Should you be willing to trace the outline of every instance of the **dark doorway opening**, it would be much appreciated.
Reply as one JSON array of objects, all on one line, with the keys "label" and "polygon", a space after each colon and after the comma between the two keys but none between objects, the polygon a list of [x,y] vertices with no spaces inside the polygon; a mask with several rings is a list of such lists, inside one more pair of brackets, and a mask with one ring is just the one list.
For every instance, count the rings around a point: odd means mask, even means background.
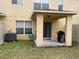
[{"label": "dark doorway opening", "polygon": [[51,22],[44,22],[43,33],[43,37],[46,38],[51,38]]}]

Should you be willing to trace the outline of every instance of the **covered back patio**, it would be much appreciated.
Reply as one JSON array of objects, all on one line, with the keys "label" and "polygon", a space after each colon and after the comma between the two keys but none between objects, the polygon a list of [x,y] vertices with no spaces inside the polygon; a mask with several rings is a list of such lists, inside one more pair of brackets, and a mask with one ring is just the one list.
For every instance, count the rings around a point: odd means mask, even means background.
[{"label": "covered back patio", "polygon": [[[33,29],[34,27],[33,32],[36,33],[36,38],[35,42],[37,47],[50,46],[72,46],[72,16],[75,15],[76,15],[76,13],[71,11],[57,11],[53,10],[55,11],[52,11],[48,10],[50,11],[46,10],[34,10],[32,16],[33,24],[34,22],[33,27]],[[57,37],[56,33],[58,32],[55,32],[61,30],[59,29],[54,29],[57,27],[55,25],[57,24],[52,24],[57,20],[62,19],[63,21],[63,17],[65,19],[65,23],[64,30],[63,30],[65,33],[65,42],[60,43],[58,42],[57,41]]]}]

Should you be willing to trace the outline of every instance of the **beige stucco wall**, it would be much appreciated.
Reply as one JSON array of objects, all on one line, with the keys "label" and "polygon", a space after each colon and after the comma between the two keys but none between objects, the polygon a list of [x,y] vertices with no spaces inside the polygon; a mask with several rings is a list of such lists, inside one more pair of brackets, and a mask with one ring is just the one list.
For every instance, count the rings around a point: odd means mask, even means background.
[{"label": "beige stucco wall", "polygon": [[75,11],[77,12],[77,15],[73,16],[73,24],[79,24],[78,19],[79,21],[79,0],[64,0],[64,10]]},{"label": "beige stucco wall", "polygon": [[56,0],[49,0],[49,8],[52,9],[59,9],[57,8],[58,4],[58,1]]},{"label": "beige stucco wall", "polygon": [[[3,22],[5,25],[5,32],[11,31],[12,32],[16,33],[16,21],[19,20],[28,21],[32,21],[33,23],[32,24],[33,28],[33,32],[37,30],[35,30],[36,26],[36,25],[35,21],[37,20],[32,20],[31,17],[33,10],[33,0],[23,0],[23,4],[21,5],[12,5],[12,4],[11,0],[1,0],[0,5],[0,12],[2,12],[6,14],[8,16],[4,17],[0,17],[0,22]],[[51,35],[52,33],[52,38],[56,37],[57,32],[60,30],[64,30],[65,26],[65,19],[61,19],[59,20],[52,19],[52,30]],[[79,0],[64,0],[64,10],[79,11]],[[57,0],[49,0],[49,8],[52,9],[57,9],[58,4]],[[79,21],[79,15],[75,16],[73,18],[73,24],[79,24],[78,19]],[[20,39],[25,39],[25,40],[29,38],[27,36],[29,35],[17,35],[17,38]]]},{"label": "beige stucco wall", "polygon": [[[5,25],[5,31],[7,34],[8,31],[16,33],[16,22],[17,20],[28,21],[32,21],[31,18],[33,7],[33,0],[23,0],[23,4],[21,5],[12,5],[12,4],[11,0],[1,0],[0,5],[0,12],[4,13],[8,16],[4,17],[3,16],[3,20],[2,18],[1,16],[0,18],[0,22],[4,21],[3,22]],[[21,35],[17,35],[17,38],[21,40],[22,39],[28,40],[27,39],[29,38],[27,36],[29,35],[23,35],[25,34]],[[2,19],[2,21],[1,20]]]},{"label": "beige stucco wall", "polygon": [[52,38],[54,41],[57,37],[57,32],[61,30],[64,31],[65,31],[65,26],[66,22],[65,24],[65,19],[66,18],[62,19],[52,21]]}]

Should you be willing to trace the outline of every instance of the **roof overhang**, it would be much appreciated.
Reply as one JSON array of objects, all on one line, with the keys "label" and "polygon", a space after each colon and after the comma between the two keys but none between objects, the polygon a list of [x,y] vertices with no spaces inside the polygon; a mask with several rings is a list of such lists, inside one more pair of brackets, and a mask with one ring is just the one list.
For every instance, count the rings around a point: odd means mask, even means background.
[{"label": "roof overhang", "polygon": [[37,14],[44,14],[47,18],[47,16],[51,16],[51,17],[59,19],[62,18],[69,16],[76,15],[77,13],[78,12],[70,11],[57,11],[53,10],[55,11],[51,10],[53,11],[47,10],[34,10],[32,16],[32,18],[35,18]]},{"label": "roof overhang", "polygon": [[6,17],[5,16],[7,15],[5,14],[0,12],[0,16]]}]

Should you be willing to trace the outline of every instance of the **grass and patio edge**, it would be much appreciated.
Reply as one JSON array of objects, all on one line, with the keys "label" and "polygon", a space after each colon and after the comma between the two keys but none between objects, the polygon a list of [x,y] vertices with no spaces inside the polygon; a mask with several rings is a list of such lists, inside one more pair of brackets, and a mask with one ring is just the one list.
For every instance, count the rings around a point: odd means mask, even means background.
[{"label": "grass and patio edge", "polygon": [[78,53],[79,49],[79,41],[75,42],[73,46],[71,47],[50,47],[48,48],[44,47],[38,48],[35,46],[33,46],[34,42],[35,41],[30,41],[24,40],[26,41],[20,41],[8,43],[0,46],[0,59],[78,59],[79,57],[79,51]]}]

